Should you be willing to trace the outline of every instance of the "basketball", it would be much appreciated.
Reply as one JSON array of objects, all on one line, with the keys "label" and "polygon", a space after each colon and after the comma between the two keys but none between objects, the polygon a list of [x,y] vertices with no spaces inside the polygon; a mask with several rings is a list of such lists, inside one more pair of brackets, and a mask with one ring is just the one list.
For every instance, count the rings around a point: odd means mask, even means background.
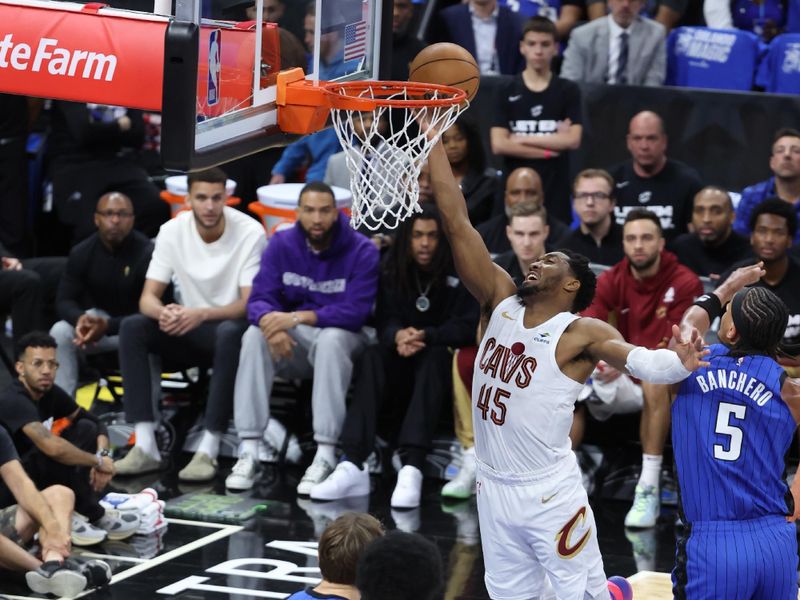
[{"label": "basketball", "polygon": [[609,583],[614,583],[620,591],[622,595],[623,600],[632,600],[633,596],[633,591],[631,585],[626,578],[619,576],[613,576],[608,579]]},{"label": "basketball", "polygon": [[472,100],[477,92],[480,81],[480,71],[475,59],[467,50],[457,44],[449,43],[437,43],[429,46],[420,51],[411,63],[409,69],[409,81],[445,85],[456,87],[466,92],[468,100]]},{"label": "basketball", "polygon": [[611,600],[624,600],[622,592],[618,586],[612,582],[608,581],[607,586],[608,584],[608,589]]}]

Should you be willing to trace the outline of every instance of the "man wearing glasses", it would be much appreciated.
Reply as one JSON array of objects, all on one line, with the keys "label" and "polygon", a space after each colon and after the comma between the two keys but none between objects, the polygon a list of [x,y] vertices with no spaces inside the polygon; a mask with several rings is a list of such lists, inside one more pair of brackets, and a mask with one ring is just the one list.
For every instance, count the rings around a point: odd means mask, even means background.
[{"label": "man wearing glasses", "polygon": [[144,285],[145,276],[153,248],[152,242],[143,234],[134,230],[134,212],[130,197],[118,192],[111,192],[102,196],[97,203],[94,220],[97,230],[93,235],[73,247],[69,255],[65,272],[58,288],[56,306],[60,320],[54,324],[50,331],[57,343],[57,358],[60,365],[54,383],[73,397],[78,383],[80,355],[117,351],[119,327],[123,317],[138,313],[138,300]]},{"label": "man wearing glasses", "polygon": [[558,247],[570,249],[587,257],[593,263],[610,266],[620,262],[624,257],[622,227],[614,221],[613,215],[616,204],[614,193],[614,180],[607,171],[600,169],[586,169],[577,175],[573,184],[573,209],[579,219],[579,227],[557,242]]}]

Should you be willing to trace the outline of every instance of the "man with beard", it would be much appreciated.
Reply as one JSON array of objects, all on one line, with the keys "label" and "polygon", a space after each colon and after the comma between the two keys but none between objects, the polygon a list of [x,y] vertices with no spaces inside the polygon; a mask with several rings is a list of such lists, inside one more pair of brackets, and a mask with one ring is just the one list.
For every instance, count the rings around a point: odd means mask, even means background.
[{"label": "man with beard", "polygon": [[55,383],[69,394],[74,395],[77,386],[80,355],[113,352],[117,351],[119,328],[123,317],[137,313],[138,305],[153,247],[152,242],[143,234],[134,230],[134,210],[130,199],[122,193],[110,192],[102,196],[97,203],[94,220],[98,232],[72,248],[64,275],[61,280],[57,296],[57,309],[61,319],[49,331],[58,343],[57,354],[59,365]]},{"label": "man with beard", "polygon": [[[679,264],[674,254],[664,250],[665,243],[660,220],[654,213],[640,208],[628,212],[623,229],[623,247],[626,258],[599,276],[594,301],[583,315],[614,323],[623,337],[631,343],[653,349],[666,347],[674,324],[679,322],[684,312],[703,291],[703,286],[696,274]],[[660,508],[660,479],[663,450],[669,427],[669,397],[667,386],[635,381],[613,366],[600,362],[592,374],[593,393],[586,402],[589,412],[599,419],[605,419],[615,413],[634,412],[642,408],[640,438],[643,449],[643,465],[632,508],[625,518],[625,527],[644,528],[654,527]]]},{"label": "man with beard", "polygon": [[607,599],[609,595],[598,544],[595,523],[569,437],[575,400],[599,359],[634,376],[659,383],[678,382],[702,364],[701,340],[694,331],[688,341],[676,340],[675,352],[666,349],[650,350],[627,343],[615,328],[601,320],[576,316],[591,303],[596,282],[586,258],[568,251],[547,253],[531,264],[522,286],[516,287],[508,274],[492,263],[489,253],[469,221],[465,204],[440,141],[433,149],[429,160],[436,199],[460,279],[482,306],[485,329],[478,355],[473,386],[473,412],[479,515],[487,588],[492,598],[524,598],[545,596],[552,585],[558,597]]},{"label": "man with beard", "polygon": [[[125,457],[115,463],[118,475],[133,475],[160,470],[160,456],[155,437],[156,426],[154,408],[158,399],[152,397],[150,353],[183,365],[213,368],[206,405],[203,437],[192,460],[179,474],[181,481],[205,481],[214,478],[221,435],[228,429],[241,337],[247,327],[245,310],[260,254],[266,242],[263,228],[253,219],[225,205],[227,175],[218,168],[189,174],[187,203],[190,209],[163,225],[157,238],[139,302],[140,313],[123,318],[119,334],[119,355],[124,387],[124,406],[127,419],[135,424],[135,445]],[[174,277],[182,303],[163,304],[162,297]]]},{"label": "man with beard", "polygon": [[734,211],[730,196],[726,190],[716,186],[706,186],[695,195],[692,216],[693,231],[681,235],[672,242],[671,246],[679,261],[700,276],[706,276],[714,281],[734,263],[751,256],[749,240],[733,231]]},{"label": "man with beard", "polygon": [[769,161],[769,166],[773,176],[766,180],[752,185],[744,189],[736,210],[736,217],[733,227],[735,231],[742,235],[750,235],[752,231],[750,228],[751,214],[757,205],[768,199],[776,197],[784,201],[800,215],[800,130],[784,128],[776,132]]},{"label": "man with beard", "polygon": [[314,438],[317,443],[316,455],[297,486],[298,494],[308,495],[312,487],[328,477],[336,465],[335,449],[345,417],[345,397],[350,381],[355,356],[362,351],[370,338],[364,326],[377,296],[379,250],[366,237],[352,230],[346,217],[337,211],[333,192],[327,184],[313,181],[302,188],[298,202],[298,221],[292,229],[275,233],[263,255],[247,306],[250,325],[243,337],[234,394],[234,421],[242,444],[239,458],[226,482],[226,488],[241,490],[253,488],[258,469],[258,446],[269,421],[269,400],[275,376],[308,379],[313,378],[312,405]]},{"label": "man with beard", "polygon": [[[105,426],[93,415],[77,405],[73,399],[54,384],[57,368],[55,340],[45,332],[34,332],[24,335],[17,344],[15,366],[19,377],[0,396],[0,425],[8,431],[25,470],[39,490],[55,485],[63,485],[75,493],[75,511],[84,517],[73,516],[71,536],[73,545],[87,546],[102,542],[110,533],[116,540],[134,535],[140,520],[134,514],[124,518],[118,511],[106,511],[99,503],[99,492],[105,489],[115,472],[113,463],[109,455],[109,441]],[[8,489],[0,485],[0,507],[9,504]]]},{"label": "man with beard", "polygon": [[[767,288],[781,299],[788,308],[788,323],[782,341],[785,346],[790,347],[792,355],[800,354],[800,288],[800,265],[788,253],[796,234],[798,221],[795,209],[792,205],[779,198],[772,198],[761,203],[751,212],[749,228],[752,232],[750,240],[754,257],[733,264],[730,270],[719,277],[722,283],[739,267],[755,264],[758,260],[763,262],[765,274],[754,285]],[[791,365],[796,367],[800,363],[793,361]]]}]

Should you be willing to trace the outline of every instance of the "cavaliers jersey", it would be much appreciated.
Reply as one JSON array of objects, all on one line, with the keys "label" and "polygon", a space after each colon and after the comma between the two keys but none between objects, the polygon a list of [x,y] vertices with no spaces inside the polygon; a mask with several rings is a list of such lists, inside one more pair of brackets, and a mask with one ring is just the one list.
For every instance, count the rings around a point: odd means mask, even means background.
[{"label": "cavaliers jersey", "polygon": [[785,372],[772,358],[756,355],[732,358],[726,345],[716,344],[710,347],[709,366],[700,368],[683,381],[672,407],[672,439],[683,511],[687,522],[755,519],[771,515],[786,515],[787,509],[784,498],[788,488],[783,479],[784,461],[797,425],[780,394]]},{"label": "cavaliers jersey", "polygon": [[579,316],[564,312],[531,329],[523,325],[524,307],[515,295],[502,301],[494,310],[476,356],[472,395],[476,458],[499,473],[518,474],[534,472],[550,466],[571,453],[569,434],[575,401],[583,385],[564,375],[556,362],[555,352],[562,333]]}]

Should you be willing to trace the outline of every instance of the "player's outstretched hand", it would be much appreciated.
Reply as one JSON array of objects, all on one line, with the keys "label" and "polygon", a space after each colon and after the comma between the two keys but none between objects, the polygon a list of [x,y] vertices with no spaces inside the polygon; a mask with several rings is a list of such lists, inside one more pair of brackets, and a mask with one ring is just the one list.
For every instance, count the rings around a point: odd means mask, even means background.
[{"label": "player's outstretched hand", "polygon": [[673,340],[670,346],[677,353],[686,369],[690,371],[694,371],[701,367],[707,366],[710,364],[702,359],[711,352],[704,347],[704,341],[697,328],[692,328],[688,336],[684,338],[678,325],[672,325]]},{"label": "player's outstretched hand", "polygon": [[736,292],[759,281],[766,274],[763,261],[760,261],[753,265],[738,268],[718,287],[715,293],[719,296],[723,306],[732,299]]}]

